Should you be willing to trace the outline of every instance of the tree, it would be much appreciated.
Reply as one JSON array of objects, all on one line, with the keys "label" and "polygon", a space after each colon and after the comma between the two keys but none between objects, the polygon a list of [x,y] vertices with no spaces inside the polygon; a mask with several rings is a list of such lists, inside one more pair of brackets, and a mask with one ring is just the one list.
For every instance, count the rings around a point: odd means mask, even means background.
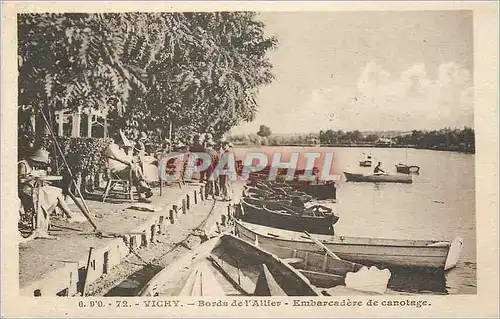
[{"label": "tree", "polygon": [[79,14],[23,14],[18,17],[19,29],[19,106],[23,120],[42,109],[50,113],[50,109],[66,107],[74,109],[93,108],[111,110],[110,125],[114,128],[153,131],[158,127],[167,127],[173,121],[176,125],[174,130],[180,138],[192,131],[213,131],[218,138],[239,122],[253,120],[256,108],[255,97],[260,87],[272,81],[271,65],[265,54],[278,44],[275,38],[264,37],[264,25],[253,12],[178,13],[132,13]]},{"label": "tree", "polygon": [[257,131],[257,135],[264,138],[265,137],[269,137],[271,134],[271,130],[268,126],[264,125],[260,125],[260,128],[258,132]]}]

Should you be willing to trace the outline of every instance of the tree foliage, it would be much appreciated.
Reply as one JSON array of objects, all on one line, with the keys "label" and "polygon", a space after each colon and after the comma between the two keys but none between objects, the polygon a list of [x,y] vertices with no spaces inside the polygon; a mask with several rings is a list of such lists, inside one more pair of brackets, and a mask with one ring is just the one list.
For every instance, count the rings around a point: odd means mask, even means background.
[{"label": "tree foliage", "polygon": [[41,109],[60,108],[83,109],[90,108],[110,110],[110,125],[117,129],[152,131],[159,127],[165,130],[172,121],[174,132],[181,140],[188,131],[213,131],[218,137],[242,121],[254,120],[257,105],[255,98],[260,87],[272,81],[271,65],[265,53],[277,46],[277,39],[264,36],[264,25],[253,12],[139,13],[82,14],[23,14],[18,16],[19,62],[19,107],[25,118]]},{"label": "tree foliage", "polygon": [[271,130],[268,126],[264,125],[260,125],[260,128],[258,132],[257,133],[258,136],[263,137],[269,137],[271,134]]}]

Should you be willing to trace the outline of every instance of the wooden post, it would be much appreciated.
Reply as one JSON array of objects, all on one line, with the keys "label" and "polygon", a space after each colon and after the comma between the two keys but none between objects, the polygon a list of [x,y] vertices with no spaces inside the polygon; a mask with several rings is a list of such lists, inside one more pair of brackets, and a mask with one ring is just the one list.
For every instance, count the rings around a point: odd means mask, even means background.
[{"label": "wooden post", "polygon": [[169,211],[169,215],[170,223],[173,224],[175,223],[175,213],[173,209],[170,209]]},{"label": "wooden post", "polygon": [[80,110],[78,110],[73,112],[72,121],[72,137],[80,137],[80,128],[81,118],[81,114]]},{"label": "wooden post", "polygon": [[137,243],[137,239],[135,235],[131,235],[130,238],[130,242],[129,247],[130,251],[134,251],[136,247]]},{"label": "wooden post", "polygon": [[204,186],[201,186],[200,189],[200,197],[201,201],[204,201],[205,199]]},{"label": "wooden post", "polygon": [[194,192],[193,197],[194,201],[194,205],[196,205],[198,203],[198,199],[197,192],[195,189]]},{"label": "wooden post", "polygon": [[186,210],[190,210],[190,198],[189,194],[186,194]]},{"label": "wooden post", "polygon": [[182,213],[185,214],[186,214],[187,210],[186,199],[182,199]]},{"label": "wooden post", "polygon": [[147,233],[145,230],[142,235],[141,233],[141,246],[144,247],[148,247],[149,245],[149,239],[147,235]]},{"label": "wooden post", "polygon": [[93,116],[93,112],[91,108],[88,112],[87,117],[87,137],[91,137],[92,136],[92,132]]},{"label": "wooden post", "polygon": [[103,115],[104,119],[103,128],[103,134],[104,136],[102,137],[106,137],[108,136],[108,132],[107,117],[107,113],[104,113]]},{"label": "wooden post", "polygon": [[62,110],[58,111],[57,110],[58,120],[58,136],[63,136],[64,132],[63,128],[64,126],[64,111]]},{"label": "wooden post", "polygon": [[150,233],[150,239],[151,243],[154,243],[156,237],[156,233],[157,225],[156,223],[152,225],[151,224]]},{"label": "wooden post", "polygon": [[164,232],[164,216],[160,216],[159,218],[158,231],[159,234],[163,234]]}]

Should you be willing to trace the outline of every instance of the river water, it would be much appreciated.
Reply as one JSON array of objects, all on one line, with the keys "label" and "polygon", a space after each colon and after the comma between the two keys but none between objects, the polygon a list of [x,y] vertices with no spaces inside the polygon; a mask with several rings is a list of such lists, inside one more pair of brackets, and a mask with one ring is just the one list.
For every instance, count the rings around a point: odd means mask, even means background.
[{"label": "river water", "polygon": [[[386,184],[339,182],[337,188],[337,203],[322,203],[331,207],[340,218],[335,228],[336,235],[410,239],[426,239],[451,240],[458,235],[463,238],[464,245],[457,267],[444,273],[394,273],[389,284],[391,294],[476,294],[476,235],[474,155],[426,150],[386,148],[320,148],[321,152],[334,151],[334,171],[370,174],[374,168],[359,167],[358,162],[371,153],[374,160],[382,162],[382,168],[388,173],[396,173],[395,164],[402,163],[420,166],[420,175],[413,175],[413,184],[386,183]],[[277,148],[263,147],[253,151],[280,152],[305,151],[310,149],[281,147]],[[240,157],[249,149],[235,149],[236,157]]]}]

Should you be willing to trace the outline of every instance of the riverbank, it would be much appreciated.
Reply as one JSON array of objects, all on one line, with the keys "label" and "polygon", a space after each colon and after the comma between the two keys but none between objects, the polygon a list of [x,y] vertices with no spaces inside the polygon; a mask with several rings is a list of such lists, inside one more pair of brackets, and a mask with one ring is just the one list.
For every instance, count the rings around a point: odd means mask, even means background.
[{"label": "riverbank", "polygon": [[[19,284],[22,295],[30,296],[37,295],[52,295],[69,296],[81,294],[84,290],[88,292],[92,290],[100,291],[99,287],[92,284],[104,277],[115,277],[119,280],[121,275],[115,275],[118,266],[132,254],[142,250],[159,251],[158,245],[168,246],[177,245],[186,233],[197,229],[198,236],[204,236],[208,226],[214,224],[214,220],[208,220],[207,216],[213,211],[215,201],[205,199],[203,195],[203,185],[192,183],[181,188],[173,185],[166,188],[160,197],[158,188],[153,191],[152,204],[142,204],[116,200],[104,203],[93,199],[87,201],[93,219],[105,236],[97,236],[88,222],[68,224],[65,220],[54,218],[50,234],[57,236],[60,240],[32,240],[19,246]],[[123,276],[128,276],[130,271],[134,271],[133,267],[128,271],[117,272]]]},{"label": "riverbank", "polygon": [[420,147],[413,145],[402,145],[368,144],[351,144],[347,143],[325,144],[296,144],[296,143],[276,145],[265,145],[245,144],[241,144],[235,143],[235,147],[242,148],[247,148],[264,146],[271,147],[324,147],[335,147],[358,148],[393,148],[398,149],[402,148],[415,149],[429,150],[440,151],[445,151],[461,153],[466,154],[475,154],[475,152],[459,150],[454,147]]}]

